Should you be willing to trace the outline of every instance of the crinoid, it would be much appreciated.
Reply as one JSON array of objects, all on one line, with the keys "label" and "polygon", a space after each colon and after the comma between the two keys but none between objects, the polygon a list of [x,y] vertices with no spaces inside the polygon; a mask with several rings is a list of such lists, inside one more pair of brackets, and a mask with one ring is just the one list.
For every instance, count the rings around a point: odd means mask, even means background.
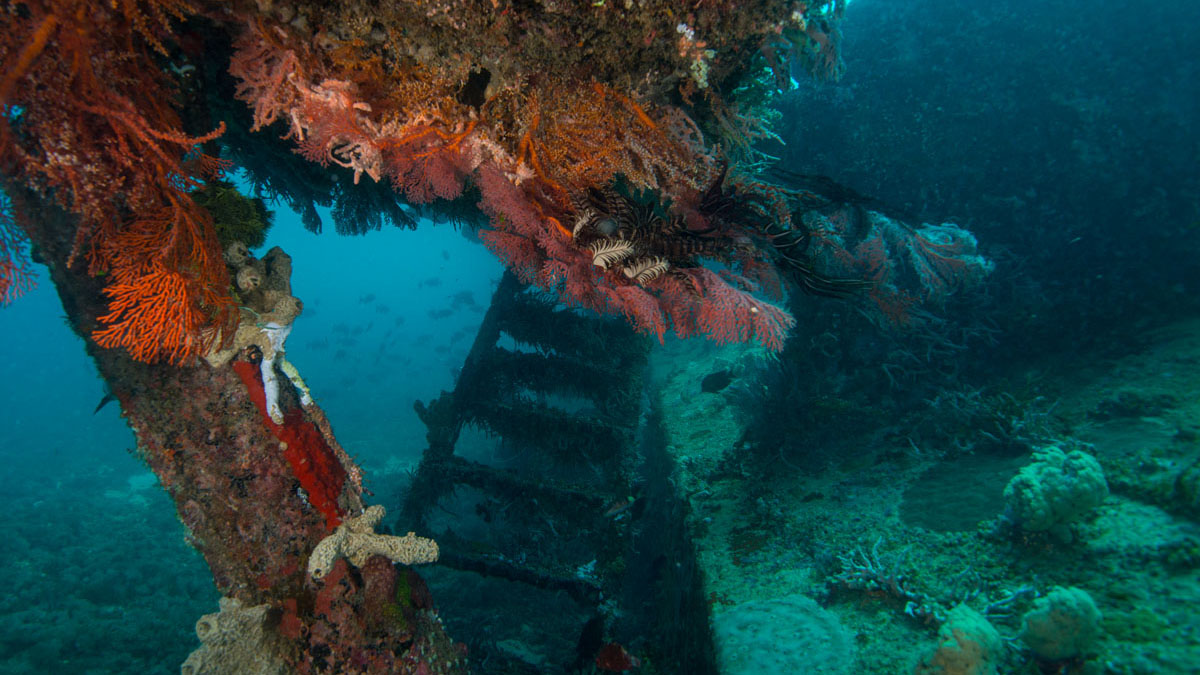
[{"label": "crinoid", "polygon": [[765,182],[742,182],[734,186],[726,186],[727,171],[724,167],[700,199],[697,210],[714,228],[734,223],[755,232],[768,243],[776,264],[806,293],[823,297],[844,298],[871,287],[871,282],[858,279],[841,279],[828,276],[819,271],[808,251],[812,234],[803,225],[803,212],[817,208],[827,208],[836,203],[835,199],[804,188],[792,188]]},{"label": "crinoid", "polygon": [[638,284],[645,284],[674,268],[698,267],[702,258],[729,262],[733,251],[742,245],[710,228],[699,231],[689,230],[683,218],[675,215],[663,216],[658,200],[633,198],[616,187],[606,186],[599,188],[590,188],[572,197],[574,215],[570,230],[575,244],[592,252],[594,263],[601,268],[619,270],[625,277]]},{"label": "crinoid", "polygon": [[731,183],[724,165],[698,199],[687,217],[671,212],[652,194],[631,196],[622,184],[587,189],[572,196],[573,217],[569,227],[574,244],[591,252],[596,266],[621,272],[630,281],[642,286],[673,270],[699,267],[704,259],[739,268],[768,256],[808,294],[829,297],[845,297],[870,287],[868,282],[832,278],[819,272],[807,252],[810,236],[797,213],[811,206],[808,192],[765,183]]}]

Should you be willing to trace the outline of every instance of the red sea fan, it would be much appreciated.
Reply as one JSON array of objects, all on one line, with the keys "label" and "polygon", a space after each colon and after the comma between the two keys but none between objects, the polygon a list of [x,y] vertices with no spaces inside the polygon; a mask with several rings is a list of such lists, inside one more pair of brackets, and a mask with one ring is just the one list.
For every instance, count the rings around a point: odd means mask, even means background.
[{"label": "red sea fan", "polygon": [[11,210],[8,204],[0,201],[0,306],[7,305],[34,285],[34,272],[26,255],[27,239],[24,234],[13,221]]},{"label": "red sea fan", "polygon": [[783,310],[734,287],[715,273],[705,268],[697,268],[691,272],[703,287],[703,300],[696,318],[696,326],[718,344],[747,341],[753,337],[773,351],[780,351],[789,331],[796,320]]},{"label": "red sea fan", "polygon": [[543,254],[532,241],[524,237],[500,230],[485,230],[478,235],[480,239],[488,249],[507,265],[525,283],[532,283],[536,278],[544,258]]},{"label": "red sea fan", "polygon": [[600,289],[608,301],[608,313],[621,313],[635,328],[641,332],[653,335],[661,342],[668,327],[667,320],[657,298],[636,285],[619,285]]}]

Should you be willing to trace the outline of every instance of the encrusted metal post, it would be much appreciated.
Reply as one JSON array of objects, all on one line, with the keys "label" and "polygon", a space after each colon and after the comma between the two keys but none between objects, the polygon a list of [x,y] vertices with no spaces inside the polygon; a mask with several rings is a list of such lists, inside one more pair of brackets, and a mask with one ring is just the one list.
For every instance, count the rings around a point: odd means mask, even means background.
[{"label": "encrusted metal post", "polygon": [[[464,653],[445,636],[424,583],[413,571],[384,557],[392,547],[367,527],[383,515],[377,508],[365,516],[359,470],[339,445],[321,409],[299,387],[277,386],[271,411],[253,344],[215,365],[197,358],[179,365],[137,363],[122,350],[98,348],[89,338],[106,306],[99,279],[88,275],[85,263],[67,264],[75,229],[75,218],[47,201],[10,184],[1,187],[16,196],[38,260],[47,265],[73,329],[81,336],[137,437],[138,452],[173,498],[190,542],[202,553],[225,600],[220,613],[202,618],[196,627],[203,644],[184,665],[184,672],[277,672],[448,673],[461,671]],[[318,580],[308,573],[310,554],[345,521],[365,523],[353,531],[356,545],[337,552]],[[292,373],[283,370],[282,384],[292,380]]]}]

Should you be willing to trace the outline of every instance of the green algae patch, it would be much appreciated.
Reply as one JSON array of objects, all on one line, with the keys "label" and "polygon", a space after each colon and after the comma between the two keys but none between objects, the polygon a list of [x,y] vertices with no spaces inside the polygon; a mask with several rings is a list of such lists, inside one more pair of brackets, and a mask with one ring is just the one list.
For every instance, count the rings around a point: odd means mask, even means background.
[{"label": "green algae patch", "polygon": [[1120,641],[1138,643],[1146,643],[1158,641],[1168,630],[1171,626],[1165,620],[1152,611],[1146,608],[1138,608],[1130,612],[1123,612],[1111,611],[1106,612],[1102,624],[1106,632],[1112,637]]}]

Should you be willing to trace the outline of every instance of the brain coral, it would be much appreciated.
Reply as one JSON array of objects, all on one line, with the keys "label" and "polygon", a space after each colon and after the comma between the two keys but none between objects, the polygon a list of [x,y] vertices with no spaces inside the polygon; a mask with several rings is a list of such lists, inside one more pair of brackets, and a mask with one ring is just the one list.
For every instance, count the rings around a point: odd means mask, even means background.
[{"label": "brain coral", "polygon": [[924,657],[915,669],[916,675],[995,675],[997,663],[1004,654],[1004,643],[999,633],[984,616],[966,605],[960,604],[948,613],[946,622],[939,629],[937,647]]},{"label": "brain coral", "polygon": [[1035,450],[1034,461],[1021,469],[1005,488],[1004,495],[1008,508],[1008,517],[1021,528],[1030,531],[1055,531],[1060,534],[1068,533],[1066,526],[1103,502],[1109,492],[1102,468],[1096,458],[1079,450],[1065,453],[1054,445]]},{"label": "brain coral", "polygon": [[1075,587],[1056,587],[1046,596],[1038,599],[1031,610],[1024,615],[1019,637],[1037,656],[1047,660],[1057,661],[1087,655],[1094,645],[1100,633],[1101,613],[1087,592]]}]

